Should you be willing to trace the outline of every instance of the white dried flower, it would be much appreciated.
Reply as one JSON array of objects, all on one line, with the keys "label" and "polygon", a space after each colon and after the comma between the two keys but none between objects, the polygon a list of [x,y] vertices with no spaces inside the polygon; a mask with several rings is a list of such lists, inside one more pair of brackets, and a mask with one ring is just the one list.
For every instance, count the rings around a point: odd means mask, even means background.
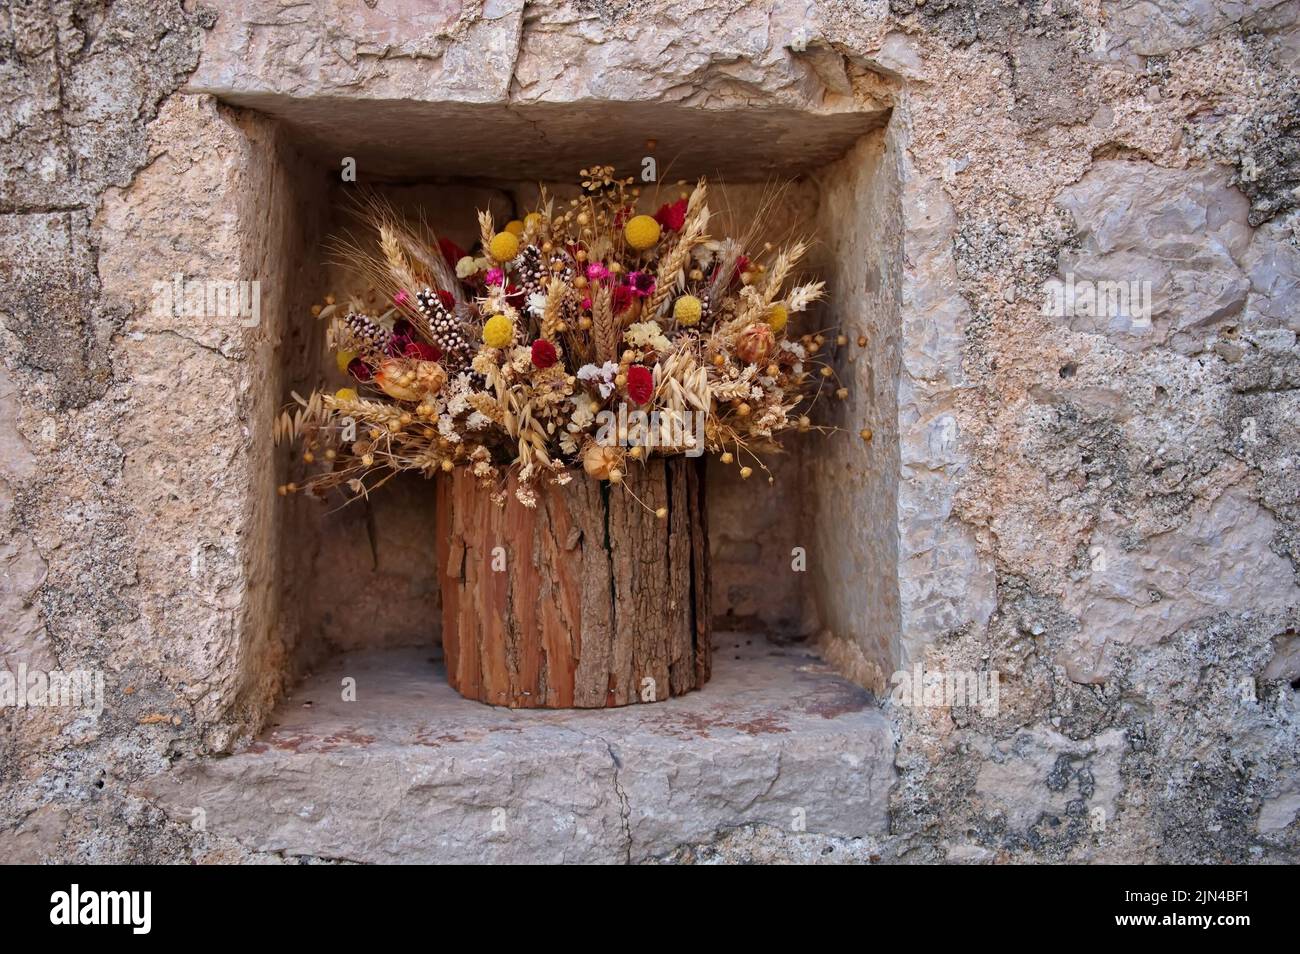
[{"label": "white dried flower", "polygon": [[444,414],[438,418],[438,430],[441,436],[453,443],[461,443],[461,438],[455,427],[455,420],[448,414]]},{"label": "white dried flower", "polygon": [[617,374],[619,367],[617,363],[608,360],[604,365],[599,367],[593,364],[584,365],[577,373],[577,377],[582,381],[596,382],[602,398],[608,398],[614,388],[614,379]]},{"label": "white dried flower", "polygon": [[662,334],[662,330],[657,321],[650,320],[629,325],[624,334],[625,341],[634,347],[651,347],[657,351],[664,352],[671,350],[671,344],[668,338]]}]

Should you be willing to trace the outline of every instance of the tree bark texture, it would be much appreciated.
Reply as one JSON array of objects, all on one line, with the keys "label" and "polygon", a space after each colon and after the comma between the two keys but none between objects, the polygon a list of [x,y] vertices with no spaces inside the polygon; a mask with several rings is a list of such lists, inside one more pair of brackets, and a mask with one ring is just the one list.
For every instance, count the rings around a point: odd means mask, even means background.
[{"label": "tree bark texture", "polygon": [[[437,518],[444,652],[450,684],[465,697],[512,708],[595,708],[664,700],[703,686],[710,674],[710,603],[703,460],[672,456],[632,466],[625,486],[596,482],[578,471],[565,487],[536,483],[537,508],[526,508],[515,499],[512,477],[505,506],[498,506],[465,468],[437,479]],[[658,507],[667,507],[667,519],[656,518]]]}]

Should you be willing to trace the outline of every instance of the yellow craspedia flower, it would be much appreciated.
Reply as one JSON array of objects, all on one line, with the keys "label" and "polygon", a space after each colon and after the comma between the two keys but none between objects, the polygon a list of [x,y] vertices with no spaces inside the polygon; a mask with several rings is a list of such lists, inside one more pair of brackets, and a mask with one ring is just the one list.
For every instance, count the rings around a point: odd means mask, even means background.
[{"label": "yellow craspedia flower", "polygon": [[702,314],[702,304],[699,298],[692,295],[685,295],[678,298],[674,304],[673,313],[674,320],[680,325],[687,326],[694,326],[700,321]]},{"label": "yellow craspedia flower", "polygon": [[627,244],[637,251],[643,251],[650,248],[658,242],[661,232],[659,223],[650,215],[638,215],[629,220],[624,226],[624,234]]},{"label": "yellow craspedia flower", "polygon": [[499,262],[508,262],[517,256],[520,250],[520,243],[518,237],[509,231],[496,234],[491,241],[488,250],[492,258]]},{"label": "yellow craspedia flower", "polygon": [[336,362],[338,369],[341,373],[347,373],[348,367],[352,361],[358,356],[356,352],[345,350],[340,350],[336,352]]},{"label": "yellow craspedia flower", "polygon": [[525,227],[524,221],[518,220],[512,220],[505,225],[505,231],[518,237],[523,234]]},{"label": "yellow craspedia flower", "polygon": [[788,321],[788,308],[784,305],[780,303],[773,305],[769,313],[767,322],[769,326],[774,333],[778,333],[784,330]]},{"label": "yellow craspedia flower", "polygon": [[495,348],[504,348],[509,346],[514,338],[514,324],[506,315],[498,314],[488,319],[483,328],[483,340],[486,345]]},{"label": "yellow craspedia flower", "polygon": [[540,212],[532,212],[525,215],[524,224],[526,228],[535,230],[541,226],[543,218]]},{"label": "yellow craspedia flower", "polygon": [[354,401],[358,399],[358,393],[355,389],[349,388],[343,388],[335,391],[335,398],[340,401]]}]

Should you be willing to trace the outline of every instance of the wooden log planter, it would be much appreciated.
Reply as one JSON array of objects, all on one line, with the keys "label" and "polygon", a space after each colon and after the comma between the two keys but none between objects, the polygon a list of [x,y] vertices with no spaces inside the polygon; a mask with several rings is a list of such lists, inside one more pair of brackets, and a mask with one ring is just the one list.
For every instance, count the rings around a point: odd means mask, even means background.
[{"label": "wooden log planter", "polygon": [[[592,480],[578,471],[565,487],[536,484],[537,509],[525,508],[514,499],[512,482],[505,507],[498,506],[463,467],[437,480],[437,517],[444,655],[450,684],[465,697],[512,708],[597,708],[663,700],[701,687],[710,677],[709,555],[706,531],[702,459],[670,457],[631,467],[626,488]],[[666,520],[652,512],[666,506]]]}]

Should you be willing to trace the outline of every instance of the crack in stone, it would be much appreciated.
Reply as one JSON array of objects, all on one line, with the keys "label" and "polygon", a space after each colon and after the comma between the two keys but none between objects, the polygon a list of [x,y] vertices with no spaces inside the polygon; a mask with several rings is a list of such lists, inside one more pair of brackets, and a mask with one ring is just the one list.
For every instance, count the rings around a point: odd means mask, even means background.
[{"label": "crack in stone", "polygon": [[595,736],[599,741],[605,745],[613,765],[613,784],[620,803],[620,817],[625,843],[625,863],[631,864],[633,840],[630,828],[630,801],[620,782],[621,761],[611,743],[603,737]]}]

